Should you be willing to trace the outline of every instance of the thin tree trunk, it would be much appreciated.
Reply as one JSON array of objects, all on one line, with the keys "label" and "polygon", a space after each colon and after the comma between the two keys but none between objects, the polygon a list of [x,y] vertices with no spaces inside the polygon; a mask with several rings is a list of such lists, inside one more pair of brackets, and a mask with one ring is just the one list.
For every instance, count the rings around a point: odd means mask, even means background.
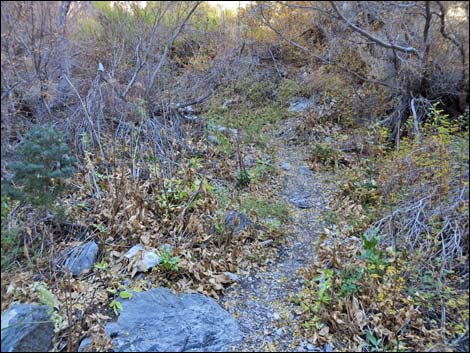
[{"label": "thin tree trunk", "polygon": [[58,36],[58,54],[61,55],[60,62],[60,71],[61,73],[57,90],[56,98],[53,104],[54,107],[63,104],[66,100],[69,87],[66,77],[70,77],[70,63],[67,51],[68,51],[68,43],[66,35],[66,21],[67,15],[70,9],[71,1],[63,1],[62,0],[57,18],[56,24]]},{"label": "thin tree trunk", "polygon": [[199,0],[192,8],[176,31],[175,31],[165,47],[162,55],[158,64],[151,77],[145,93],[146,99],[148,99],[151,91],[155,83],[156,78],[162,67],[166,59],[169,50],[187,22],[197,8],[201,3]]}]

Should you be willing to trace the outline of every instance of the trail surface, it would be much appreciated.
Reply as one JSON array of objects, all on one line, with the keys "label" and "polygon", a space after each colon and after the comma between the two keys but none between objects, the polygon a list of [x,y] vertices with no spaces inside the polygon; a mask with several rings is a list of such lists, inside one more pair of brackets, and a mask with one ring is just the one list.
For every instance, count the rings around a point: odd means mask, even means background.
[{"label": "trail surface", "polygon": [[332,185],[328,182],[329,176],[323,172],[314,172],[309,169],[306,162],[308,154],[304,147],[289,144],[289,138],[292,134],[292,128],[287,121],[280,131],[283,133],[272,137],[272,142],[276,147],[274,158],[275,167],[281,169],[283,174],[282,189],[277,197],[286,199],[292,207],[290,219],[284,226],[285,242],[280,249],[278,258],[263,272],[259,272],[240,277],[238,284],[228,289],[221,301],[227,310],[238,319],[244,335],[244,341],[234,350],[239,351],[322,351],[324,347],[315,347],[305,339],[294,337],[299,307],[292,303],[291,298],[302,289],[302,278],[297,271],[307,266],[314,258],[314,248],[318,236],[322,229],[320,214],[328,206]]}]

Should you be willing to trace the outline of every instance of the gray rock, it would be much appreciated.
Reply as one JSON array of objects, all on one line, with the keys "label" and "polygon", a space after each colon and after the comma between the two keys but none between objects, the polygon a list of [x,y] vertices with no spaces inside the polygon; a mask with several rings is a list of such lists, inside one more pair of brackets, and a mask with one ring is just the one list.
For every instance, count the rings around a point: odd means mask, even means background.
[{"label": "gray rock", "polygon": [[244,163],[245,167],[251,167],[255,165],[256,165],[256,159],[253,158],[252,155],[248,154],[244,157]]},{"label": "gray rock", "polygon": [[72,250],[64,252],[63,255],[67,256],[63,266],[68,269],[72,274],[75,277],[79,275],[83,272],[91,268],[94,264],[96,260],[98,252],[98,245],[94,242],[91,241],[74,248]]},{"label": "gray rock", "polygon": [[292,168],[291,167],[290,163],[286,162],[284,162],[281,164],[281,168],[286,171],[288,171]]},{"label": "gray rock", "polygon": [[299,98],[295,97],[292,102],[288,108],[289,112],[297,112],[295,113],[307,111],[307,109],[312,109],[315,105],[314,96],[312,96],[312,97],[308,99],[303,97]]},{"label": "gray rock", "polygon": [[120,298],[123,308],[117,322],[106,325],[106,332],[112,338],[115,345],[115,351],[153,352],[166,351],[182,352],[201,351],[205,352],[214,351],[229,351],[233,345],[240,341],[243,337],[237,322],[212,299],[200,294],[186,294],[178,296],[165,288],[156,288],[146,292],[134,293],[132,299],[124,300]]},{"label": "gray rock", "polygon": [[159,250],[165,252],[172,252],[174,247],[172,245],[168,244],[163,244],[159,246]]},{"label": "gray rock", "polygon": [[312,202],[307,195],[300,195],[297,194],[290,196],[289,199],[288,199],[290,203],[299,208],[305,209],[314,207]]},{"label": "gray rock", "polygon": [[215,136],[214,135],[210,135],[208,136],[208,140],[211,144],[212,143],[216,145],[220,144],[220,143],[219,139]]},{"label": "gray rock", "polygon": [[160,256],[157,250],[153,248],[146,250],[142,244],[139,244],[132,247],[124,256],[130,259],[137,256],[141,256],[140,257],[137,262],[139,267],[138,267],[140,272],[146,272],[150,269],[156,266],[160,263]]},{"label": "gray rock", "polygon": [[124,258],[125,257],[129,259],[135,256],[140,251],[146,250],[142,244],[138,244],[130,248],[126,254],[124,254]]},{"label": "gray rock", "polygon": [[331,345],[327,343],[325,343],[324,346],[324,352],[333,352],[333,349]]},{"label": "gray rock", "polygon": [[140,264],[140,268],[141,272],[146,272],[150,269],[156,266],[160,263],[160,257],[158,253],[154,250],[147,250],[142,253],[142,258]]},{"label": "gray rock", "polygon": [[233,234],[237,235],[244,230],[248,228],[252,225],[252,222],[245,214],[232,210],[227,212],[223,220],[225,228],[230,231],[234,233]]},{"label": "gray rock", "polygon": [[213,128],[214,130],[227,136],[228,136],[232,135],[236,137],[238,133],[238,130],[233,128],[229,128],[219,125],[214,125]]},{"label": "gray rock", "polygon": [[312,344],[308,343],[306,345],[306,349],[310,351],[315,351],[315,348]]},{"label": "gray rock", "polygon": [[273,240],[271,239],[267,239],[269,240],[266,240],[260,243],[261,246],[267,246],[273,243]]},{"label": "gray rock", "polygon": [[89,337],[85,337],[80,343],[78,350],[78,352],[86,352],[90,350],[88,346],[92,343],[92,339]]},{"label": "gray rock", "polygon": [[184,119],[191,122],[199,122],[201,120],[197,115],[191,114],[189,114],[184,116]]},{"label": "gray rock", "polygon": [[7,310],[1,314],[1,352],[48,352],[52,347],[52,341],[54,334],[54,325],[51,321],[47,312],[48,306],[44,305],[30,304],[14,304]]},{"label": "gray rock", "polygon": [[313,172],[306,166],[300,166],[299,169],[300,174],[304,175],[309,176],[313,175]]},{"label": "gray rock", "polygon": [[270,226],[275,226],[280,225],[280,222],[278,218],[273,217],[269,217],[267,218],[262,218],[261,221],[265,224],[272,225]]},{"label": "gray rock", "polygon": [[232,106],[239,101],[239,100],[238,96],[237,98],[227,99],[223,102],[222,107],[225,108],[230,108],[228,107]]},{"label": "gray rock", "polygon": [[236,282],[240,279],[239,278],[236,274],[229,272],[224,272],[225,275],[229,277],[231,281]]}]

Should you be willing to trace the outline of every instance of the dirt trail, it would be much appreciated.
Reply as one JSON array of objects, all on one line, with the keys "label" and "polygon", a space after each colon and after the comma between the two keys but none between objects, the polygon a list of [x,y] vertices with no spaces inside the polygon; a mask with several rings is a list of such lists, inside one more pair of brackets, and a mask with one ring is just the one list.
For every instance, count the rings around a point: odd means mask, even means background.
[{"label": "dirt trail", "polygon": [[243,341],[235,351],[322,351],[324,347],[314,347],[304,339],[294,338],[297,316],[295,312],[297,308],[289,299],[302,289],[302,277],[296,272],[310,263],[314,257],[314,246],[322,228],[319,218],[320,214],[327,206],[332,187],[328,180],[328,174],[310,171],[306,164],[307,153],[303,147],[288,145],[289,125],[282,127],[283,136],[273,136],[272,143],[278,148],[274,156],[274,165],[283,172],[283,182],[282,193],[278,195],[279,199],[283,198],[288,201],[292,207],[289,223],[285,224],[286,242],[279,251],[279,257],[268,267],[267,271],[254,273],[240,278],[237,285],[228,289],[222,301],[227,310],[238,319],[245,336]]}]

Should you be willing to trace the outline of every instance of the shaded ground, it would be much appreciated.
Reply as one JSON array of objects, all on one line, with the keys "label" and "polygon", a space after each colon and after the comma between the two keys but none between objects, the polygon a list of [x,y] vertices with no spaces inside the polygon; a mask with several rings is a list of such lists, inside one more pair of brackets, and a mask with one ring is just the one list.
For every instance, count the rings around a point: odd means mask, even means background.
[{"label": "shaded ground", "polygon": [[275,166],[284,172],[282,192],[278,197],[288,200],[292,207],[289,223],[285,225],[286,233],[285,243],[279,250],[279,255],[265,272],[252,273],[246,276],[241,276],[237,284],[228,289],[221,303],[238,319],[244,334],[244,341],[234,350],[253,351],[322,351],[325,347],[314,347],[304,338],[295,337],[295,333],[298,307],[289,300],[302,289],[302,277],[296,272],[309,264],[313,259],[316,240],[322,229],[320,214],[328,205],[332,187],[328,180],[327,174],[309,170],[306,162],[307,154],[304,147],[289,145],[289,136],[292,128],[287,121],[281,130],[282,133],[272,137],[272,144],[278,149],[274,156]]}]

